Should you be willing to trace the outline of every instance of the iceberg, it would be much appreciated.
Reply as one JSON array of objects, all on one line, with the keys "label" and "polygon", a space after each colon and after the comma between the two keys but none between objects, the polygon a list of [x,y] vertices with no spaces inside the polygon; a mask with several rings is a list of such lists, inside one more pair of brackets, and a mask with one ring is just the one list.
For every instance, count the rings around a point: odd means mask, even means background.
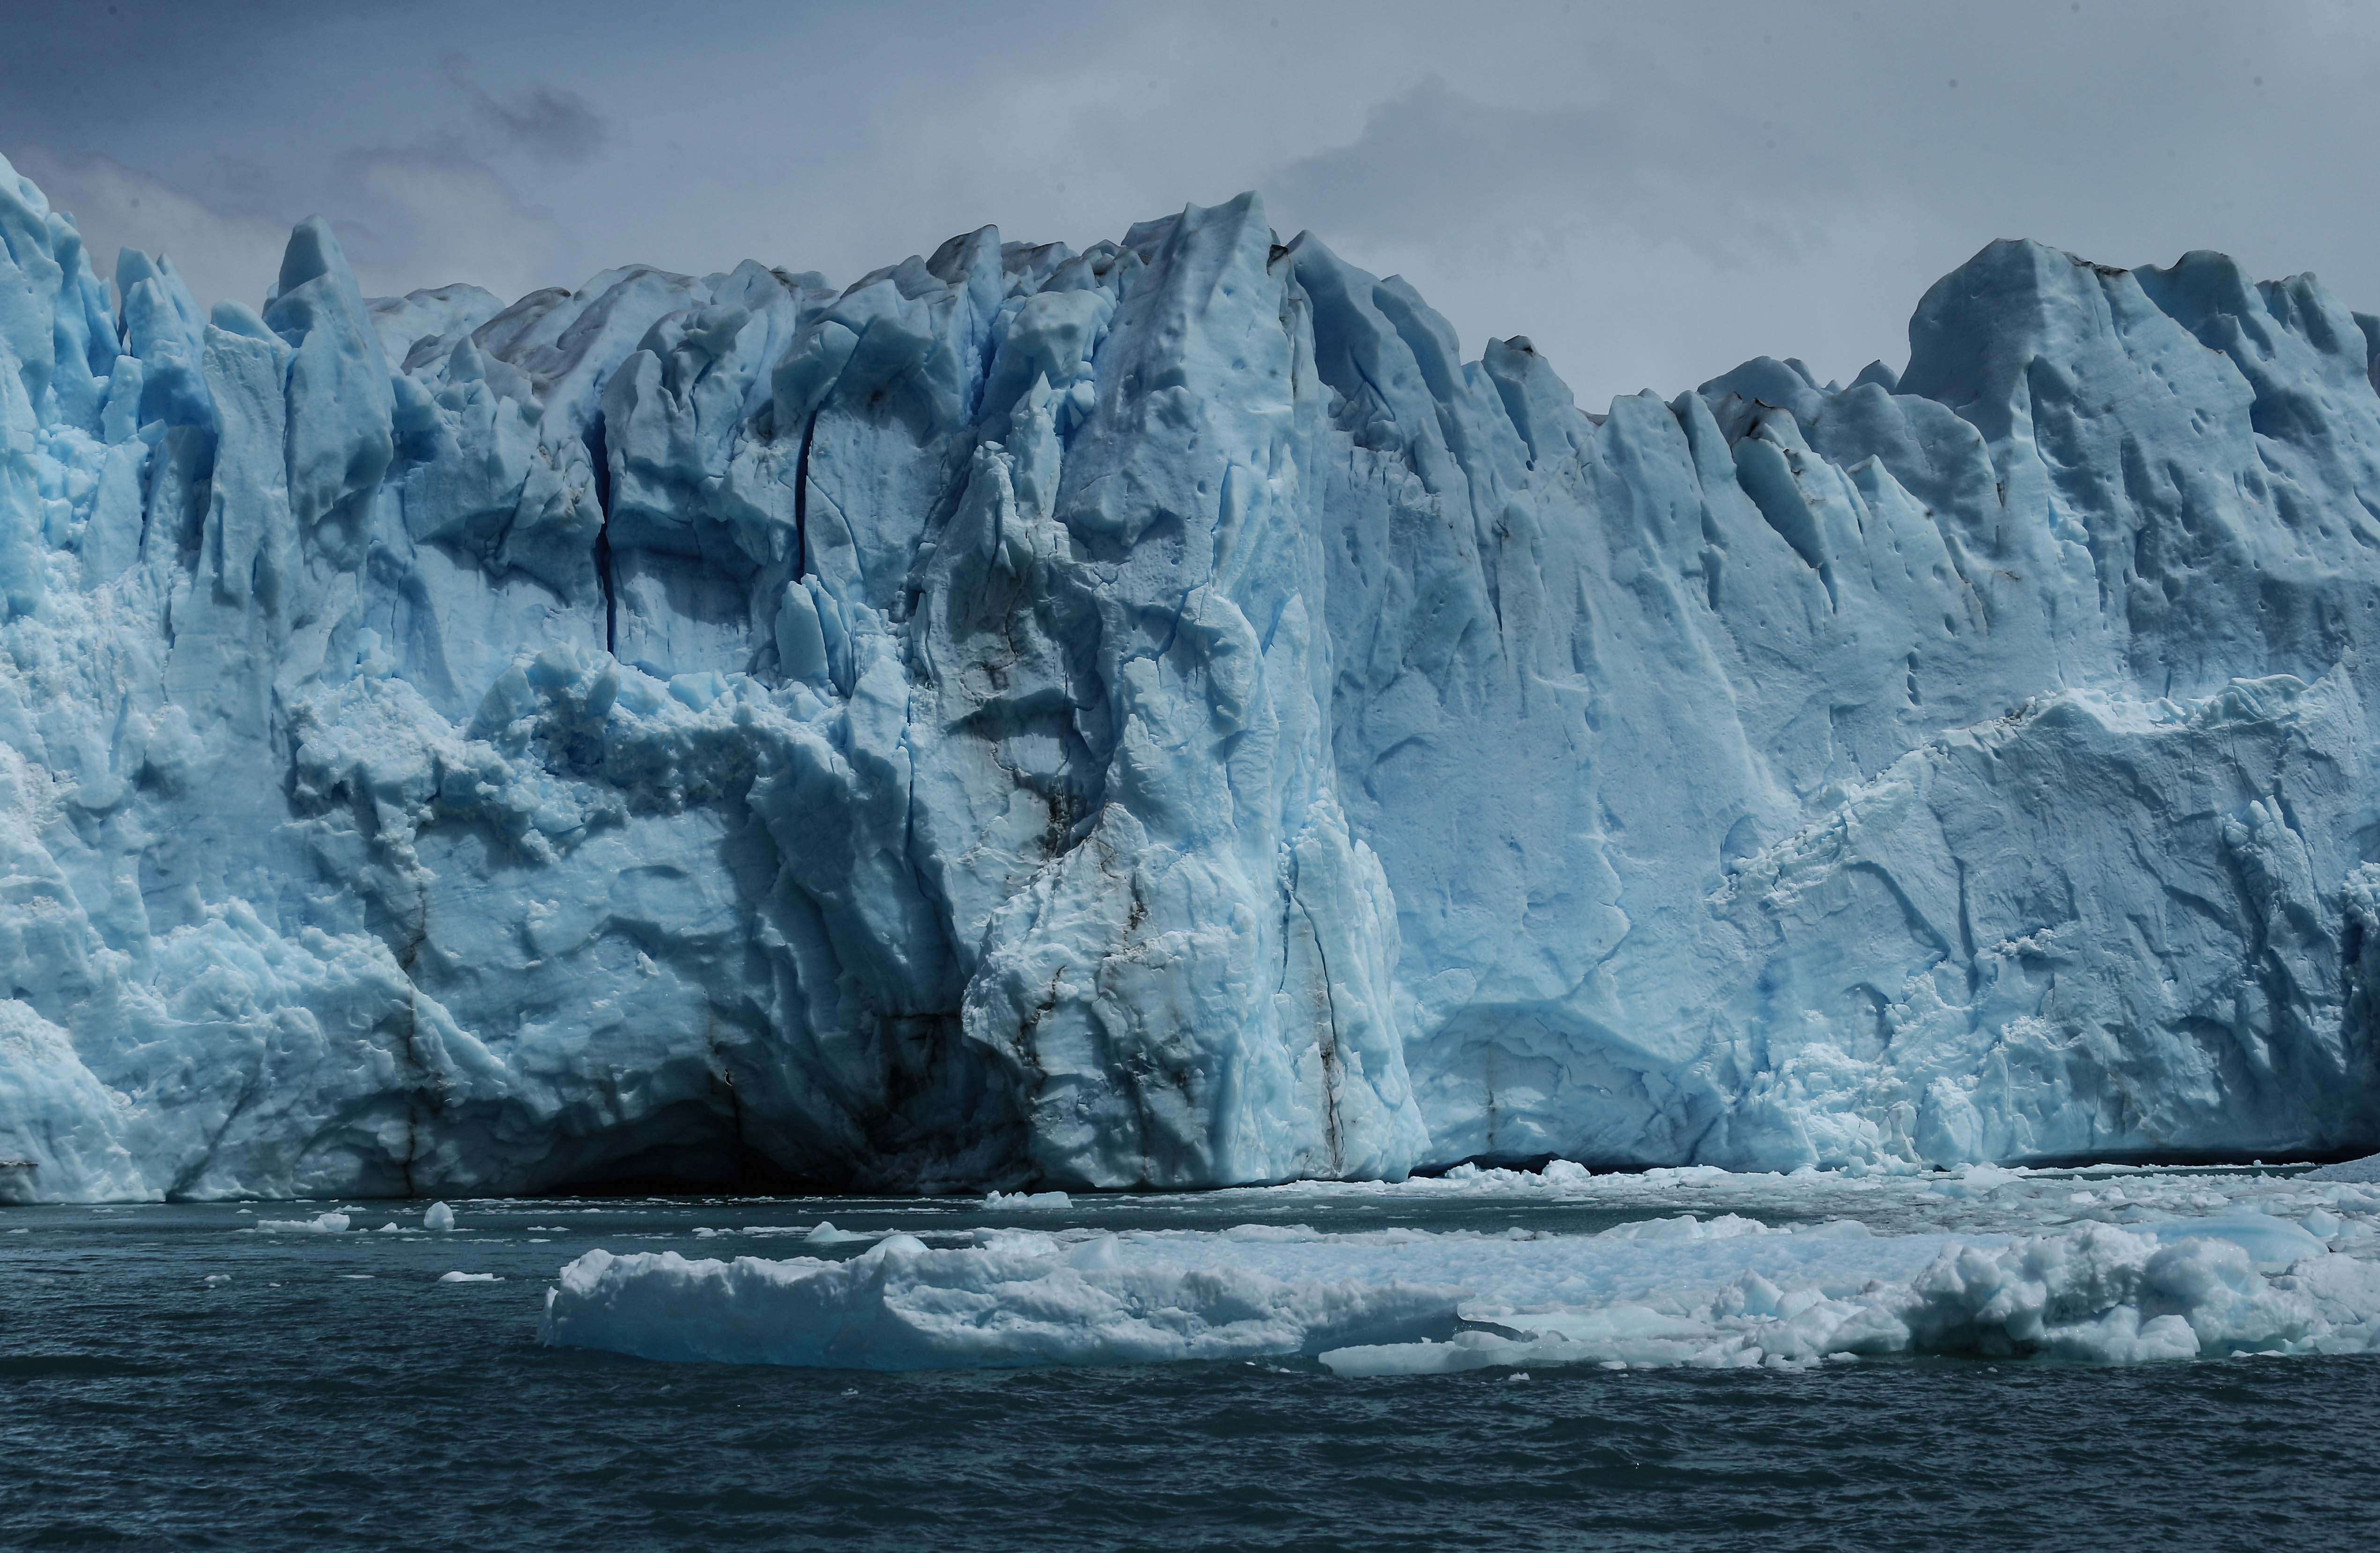
[{"label": "iceberg", "polygon": [[0,164],[0,1195],[11,1200],[483,1195],[611,1184],[1012,1193],[1398,1178],[1465,1160],[1776,1170],[2368,1153],[2380,1146],[2374,637],[2380,631],[2380,327],[2305,277],[2255,285],[2220,255],[2116,272],[2032,243],[1996,242],[1924,297],[1905,367],[1822,384],[1801,363],[1760,358],[1692,392],[1585,410],[1524,337],[1470,359],[1414,289],[1271,230],[1255,196],[1147,223],[1080,252],[977,232],[845,285],[757,263],[698,278],[635,265],[509,302],[468,285],[367,299],[324,224],[301,224],[261,305],[199,308],[167,260],[127,249],[103,281],[70,220]]}]

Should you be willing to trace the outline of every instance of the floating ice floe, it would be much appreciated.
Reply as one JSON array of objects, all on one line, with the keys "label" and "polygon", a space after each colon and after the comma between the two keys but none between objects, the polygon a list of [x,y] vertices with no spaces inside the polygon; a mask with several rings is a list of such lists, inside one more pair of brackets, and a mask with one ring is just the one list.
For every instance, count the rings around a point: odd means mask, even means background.
[{"label": "floating ice floe", "polygon": [[758,1238],[786,1237],[796,1238],[812,1246],[853,1245],[866,1244],[880,1238],[880,1232],[856,1232],[838,1230],[830,1220],[822,1220],[815,1226],[787,1225],[749,1225],[735,1230],[704,1227],[692,1231],[697,1239],[710,1239],[730,1235],[740,1235]]},{"label": "floating ice floe", "polygon": [[2010,1169],[1982,1163],[1937,1172],[1818,1171],[1749,1174],[1700,1166],[1597,1173],[1559,1159],[1536,1171],[1463,1165],[1441,1175],[1398,1182],[1303,1183],[1203,1195],[1140,1199],[1154,1211],[1174,1207],[1290,1214],[1362,1205],[1564,1206],[1656,1215],[1690,1211],[1705,1216],[1741,1212],[1815,1221],[1835,1218],[1878,1233],[1977,1231],[2019,1234],[2085,1220],[2131,1225],[2238,1211],[2293,1218],[2348,1206],[2347,1235],[2380,1236],[2380,1227],[2354,1216],[2364,1182],[2342,1173],[2358,1166],[2338,1166],[2290,1175],[2252,1170],[2191,1171],[2114,1165],[2070,1169]]},{"label": "floating ice floe", "polygon": [[[1397,1228],[1333,1232],[1301,1224],[1253,1223],[1221,1231],[976,1230],[953,1248],[896,1232],[853,1258],[690,1260],[676,1254],[589,1252],[567,1266],[547,1297],[543,1341],[653,1357],[877,1369],[958,1368],[1305,1356],[1342,1376],[1411,1375],[1491,1367],[1593,1365],[1804,1367],[1830,1358],[1943,1353],[2119,1364],[2234,1354],[2362,1353],[2380,1348],[2380,1188],[2283,1178],[2133,1173],[2099,1191],[2077,1187],[2083,1177],[1998,1173],[1964,1176],[1987,1200],[1949,1198],[1941,1182],[1902,1181],[1872,1201],[1898,1229],[1852,1218],[1785,1225],[1737,1214],[1671,1213],[1586,1232]],[[2030,1226],[1948,1230],[1909,1222],[1949,1201],[1978,1217]],[[1842,1183],[1807,1178],[1774,1178],[1809,1198]],[[1519,1189],[1519,1172],[1480,1172],[1468,1184]],[[1555,1171],[1552,1186],[1585,1190],[1603,1178]],[[1768,1182],[1735,1178],[1736,1197],[1757,1196]],[[1314,1188],[1282,1188],[1280,1195],[1311,1203]]]},{"label": "floating ice floe", "polygon": [[572,1262],[549,1297],[541,1334],[551,1345],[607,1348],[648,1357],[877,1369],[999,1367],[1047,1364],[1112,1364],[1301,1353],[1357,1341],[1398,1341],[1452,1332],[1459,1291],[1401,1280],[1285,1280],[1254,1268],[1128,1259],[1120,1235],[1069,1237],[1020,1232],[953,1251],[932,1249],[913,1236],[894,1233],[849,1261],[688,1260],[672,1252],[618,1256],[598,1249]]}]

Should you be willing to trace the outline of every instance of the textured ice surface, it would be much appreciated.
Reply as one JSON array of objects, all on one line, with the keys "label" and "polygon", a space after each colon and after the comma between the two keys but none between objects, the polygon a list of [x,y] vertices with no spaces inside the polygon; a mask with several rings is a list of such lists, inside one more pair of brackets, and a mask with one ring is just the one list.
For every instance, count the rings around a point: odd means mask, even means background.
[{"label": "textured ice surface", "polygon": [[[1749,1207],[1864,1207],[1869,1217],[1773,1224],[1740,1213],[1675,1212],[1587,1233],[1398,1228],[1340,1233],[1271,1220],[1219,1231],[978,1230],[926,1240],[896,1231],[850,1258],[689,1260],[675,1253],[588,1253],[567,1266],[547,1297],[544,1341],[659,1358],[894,1369],[1306,1356],[1343,1375],[1439,1373],[1501,1365],[1574,1364],[1800,1367],[1832,1358],[1936,1353],[2122,1364],[2246,1353],[2360,1353],[2380,1348],[2380,1189],[2336,1183],[2153,1173],[2095,1178],[1971,1169],[1957,1179],[1769,1177],[1663,1171],[1621,1183],[1572,1168],[1533,1176],[1496,1171],[1409,1195],[1641,1204],[1708,1193]],[[1281,1213],[1330,1200],[1287,1186],[1240,1195],[1250,1207]]]},{"label": "textured ice surface", "polygon": [[509,303],[467,285],[368,301],[322,224],[300,226],[262,308],[197,309],[166,261],[127,251],[103,283],[70,223],[0,166],[0,1198],[469,1194],[623,1180],[1025,1190],[1387,1177],[1468,1158],[1777,1168],[2353,1150],[2380,1144],[2371,986],[2380,890],[2372,727],[2380,614],[2380,329],[2305,278],[2252,285],[2218,255],[2117,273],[2027,243],[1995,243],[1924,297],[1903,373],[1874,366],[1845,389],[1765,358],[1668,403],[1645,394],[1588,416],[1522,338],[1471,361],[1413,289],[1272,233],[1253,197],[1148,224],[1079,254],[974,233],[844,287],[756,264],[697,278],[633,266]]}]

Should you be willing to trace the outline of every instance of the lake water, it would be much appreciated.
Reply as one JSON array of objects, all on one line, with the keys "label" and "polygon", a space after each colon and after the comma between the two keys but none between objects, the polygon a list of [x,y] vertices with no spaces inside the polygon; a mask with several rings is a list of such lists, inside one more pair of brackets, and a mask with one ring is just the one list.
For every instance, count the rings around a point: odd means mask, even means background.
[{"label": "lake water", "polygon": [[[455,1235],[370,1233],[394,1207],[358,1204],[346,1234],[258,1233],[257,1219],[302,1217],[287,1206],[0,1208],[0,1547],[148,1548],[1181,1548],[1512,1549],[2337,1547],[2380,1546],[2380,1358],[2248,1358],[2112,1368],[1970,1360],[1878,1360],[1799,1372],[1573,1368],[1352,1380],[1302,1361],[890,1374],[659,1363],[540,1345],[537,1316],[559,1266],[589,1248],[793,1255],[698,1231],[830,1219],[845,1231],[929,1231],[1009,1221],[979,1202],[729,1200],[458,1203]],[[1608,1201],[1447,1200],[1362,1194],[1295,1199],[1298,1220],[1337,1228],[1508,1229],[1588,1234],[1643,1213]],[[1219,1229],[1262,1214],[1249,1194],[1076,1201],[1053,1219],[1067,1226]],[[439,1282],[458,1269],[501,1281]]]}]

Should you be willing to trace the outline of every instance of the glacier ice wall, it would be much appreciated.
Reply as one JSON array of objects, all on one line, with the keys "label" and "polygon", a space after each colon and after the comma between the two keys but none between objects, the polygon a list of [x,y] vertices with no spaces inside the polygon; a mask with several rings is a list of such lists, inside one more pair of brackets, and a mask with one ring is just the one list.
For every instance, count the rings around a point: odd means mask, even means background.
[{"label": "glacier ice wall", "polygon": [[298,227],[265,308],[197,308],[166,261],[127,250],[103,285],[69,221],[0,164],[0,1195],[40,1198],[499,1192],[642,1180],[703,1184],[1172,1186],[1403,1172],[1469,1157],[1760,1166],[2344,1150],[2380,1143],[2374,1013],[2380,819],[2371,769],[2380,619],[2380,329],[2305,278],[2252,285],[2218,255],[2118,273],[2032,244],[1995,243],[1924,298],[1904,374],[1874,366],[1846,390],[1766,358],[1670,402],[1641,394],[1588,416],[1523,338],[1472,361],[1412,289],[1271,233],[1254,197],[1148,224],[1081,253],[975,233],[845,287],[755,264],[697,279],[635,266],[509,304],[468,285],[366,300],[325,226]]}]

